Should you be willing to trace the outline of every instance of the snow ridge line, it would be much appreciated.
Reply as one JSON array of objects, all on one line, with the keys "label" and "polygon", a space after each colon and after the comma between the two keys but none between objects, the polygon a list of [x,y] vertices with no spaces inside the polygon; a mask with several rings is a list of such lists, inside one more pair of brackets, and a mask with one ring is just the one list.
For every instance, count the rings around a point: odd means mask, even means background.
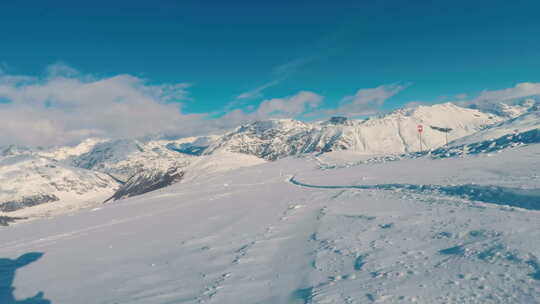
[{"label": "snow ridge line", "polygon": [[289,179],[290,184],[303,187],[322,189],[348,189],[377,190],[406,191],[425,194],[439,194],[458,197],[469,200],[521,208],[531,210],[540,210],[540,189],[528,189],[514,188],[491,185],[485,185],[469,184],[449,186],[450,185],[436,185],[396,184],[354,185],[316,185],[301,183],[294,176]]}]

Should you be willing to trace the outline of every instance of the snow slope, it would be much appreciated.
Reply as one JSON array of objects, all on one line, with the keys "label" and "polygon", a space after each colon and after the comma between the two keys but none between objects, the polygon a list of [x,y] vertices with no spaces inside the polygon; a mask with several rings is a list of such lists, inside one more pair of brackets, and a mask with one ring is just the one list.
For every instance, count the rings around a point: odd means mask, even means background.
[{"label": "snow slope", "polygon": [[76,146],[57,147],[49,149],[32,149],[14,146],[4,150],[3,156],[0,160],[0,216],[21,216],[31,218],[47,216],[68,212],[78,209],[98,206],[106,200],[115,200],[138,195],[177,183],[186,178],[190,180],[204,177],[216,173],[265,162],[255,156],[226,152],[219,152],[209,156],[196,156],[179,152],[171,147],[183,146],[201,142],[201,138],[184,138],[177,140],[102,140],[90,139]]},{"label": "snow slope", "polygon": [[[35,261],[18,269],[12,286],[16,299],[26,299],[41,291],[42,297],[54,303],[406,303],[536,303],[540,301],[540,243],[533,240],[540,239],[540,212],[533,207],[540,205],[540,145],[534,144],[491,155],[485,154],[435,160],[424,158],[369,164],[331,170],[320,170],[312,158],[290,158],[208,175],[204,178],[184,182],[140,196],[105,205],[99,209],[82,211],[72,215],[6,227],[0,234],[0,257],[12,261],[26,253],[37,252]],[[528,194],[530,203],[512,207],[503,205],[506,194],[510,199]],[[465,192],[492,188],[506,190],[500,193],[486,191],[486,197]],[[385,185],[417,185],[413,187],[351,187]],[[292,176],[303,185],[291,183]],[[438,191],[451,187],[457,191]]]},{"label": "snow slope", "polygon": [[433,159],[455,157],[461,157],[468,155],[500,153],[507,149],[533,144],[540,143],[540,110],[534,109],[529,109],[529,111],[522,115],[485,128],[468,136],[463,137],[453,141],[447,145],[421,152],[413,152],[394,155],[385,154],[375,155],[363,155],[353,151],[338,151],[318,156],[314,158],[321,169],[331,169],[355,166],[367,164],[401,160],[405,159],[426,157]]},{"label": "snow slope", "polygon": [[[98,204],[104,199],[115,191],[119,184],[105,174],[72,167],[53,160],[33,155],[18,155],[0,159],[0,216],[26,217],[31,216],[48,216]],[[36,205],[30,208],[25,207]]]},{"label": "snow slope", "polygon": [[70,161],[74,166],[101,172],[106,173],[121,181],[126,181],[132,176],[145,170],[157,170],[166,171],[170,168],[180,168],[186,166],[193,156],[176,152],[167,148],[167,144],[171,141],[161,140],[157,140],[145,141],[133,139],[113,140],[96,144],[90,151],[73,157]]},{"label": "snow slope", "polygon": [[508,134],[516,134],[526,132],[535,129],[540,129],[540,110],[535,111],[530,111],[509,120],[504,121],[491,127],[468,136],[456,140],[452,142],[452,145],[458,145],[469,144],[498,138]]},{"label": "snow slope", "polygon": [[224,151],[220,151],[209,155],[205,155],[197,158],[185,168],[186,175],[185,178],[186,181],[194,181],[203,180],[217,174],[245,167],[258,165],[267,162],[260,158],[250,155],[243,154]]}]

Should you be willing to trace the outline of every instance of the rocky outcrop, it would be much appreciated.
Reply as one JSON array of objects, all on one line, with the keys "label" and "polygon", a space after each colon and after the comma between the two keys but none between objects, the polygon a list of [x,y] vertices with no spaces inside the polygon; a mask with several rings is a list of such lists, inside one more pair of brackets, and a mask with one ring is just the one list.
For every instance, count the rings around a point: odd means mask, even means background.
[{"label": "rocky outcrop", "polygon": [[179,168],[171,168],[166,171],[153,170],[140,172],[140,173],[133,176],[123,185],[108,199],[105,202],[112,200],[117,200],[135,196],[163,188],[178,182],[183,178],[185,172],[177,170]]},{"label": "rocky outcrop", "polygon": [[12,223],[18,220],[23,220],[28,218],[20,217],[14,217],[4,216],[0,216],[0,226],[8,226],[9,223]]},{"label": "rocky outcrop", "polygon": [[60,199],[56,196],[51,194],[45,194],[41,195],[36,195],[25,197],[18,200],[9,201],[0,203],[0,212],[12,212],[24,208],[38,205],[51,202],[57,201]]}]

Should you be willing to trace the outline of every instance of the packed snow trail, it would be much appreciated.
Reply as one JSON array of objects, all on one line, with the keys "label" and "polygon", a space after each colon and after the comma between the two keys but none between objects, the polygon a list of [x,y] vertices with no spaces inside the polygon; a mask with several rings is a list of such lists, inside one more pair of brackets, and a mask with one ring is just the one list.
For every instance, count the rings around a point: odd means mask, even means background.
[{"label": "packed snow trail", "polygon": [[396,184],[357,185],[315,185],[307,184],[297,181],[293,176],[288,181],[293,184],[304,187],[322,189],[353,189],[376,190],[407,191],[419,193],[440,194],[451,196],[455,196],[466,199],[516,207],[532,210],[540,210],[540,189],[527,189],[513,188],[489,185],[477,185],[473,184],[452,186],[434,185]]}]

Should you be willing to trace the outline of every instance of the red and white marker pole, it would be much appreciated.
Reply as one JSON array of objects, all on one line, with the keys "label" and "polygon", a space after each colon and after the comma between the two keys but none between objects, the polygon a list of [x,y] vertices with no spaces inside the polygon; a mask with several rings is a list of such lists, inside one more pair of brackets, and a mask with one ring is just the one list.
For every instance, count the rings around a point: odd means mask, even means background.
[{"label": "red and white marker pole", "polygon": [[417,124],[417,130],[419,134],[420,151],[421,153],[422,151],[422,140],[421,136],[423,131],[423,125],[419,124],[418,126]]}]

